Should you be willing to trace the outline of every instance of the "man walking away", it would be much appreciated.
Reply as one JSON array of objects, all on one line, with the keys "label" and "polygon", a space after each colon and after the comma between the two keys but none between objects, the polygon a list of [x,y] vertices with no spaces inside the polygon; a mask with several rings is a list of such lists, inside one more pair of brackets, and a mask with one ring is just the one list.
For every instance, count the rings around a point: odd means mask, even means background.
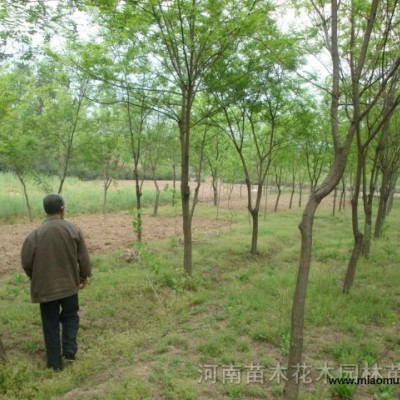
[{"label": "man walking away", "polygon": [[[77,342],[77,336],[79,325],[79,319],[78,312],[79,308],[78,295],[79,288],[85,287],[91,274],[90,259],[81,229],[64,219],[64,198],[58,194],[48,194],[43,200],[44,209],[47,215],[47,219],[27,236],[23,244],[21,254],[22,266],[25,272],[31,280],[31,294],[32,302],[40,304],[40,308],[47,358],[47,367],[59,371],[63,368],[62,355],[66,361],[74,360],[78,349]],[[62,327],[62,332],[60,336],[60,323]]]}]

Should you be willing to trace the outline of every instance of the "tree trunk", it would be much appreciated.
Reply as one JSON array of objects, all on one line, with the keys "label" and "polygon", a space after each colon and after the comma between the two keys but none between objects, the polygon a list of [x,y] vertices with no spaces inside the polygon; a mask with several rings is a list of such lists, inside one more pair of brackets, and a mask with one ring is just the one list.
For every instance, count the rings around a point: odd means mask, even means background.
[{"label": "tree trunk", "polygon": [[332,60],[332,83],[330,115],[331,131],[334,147],[334,160],[326,177],[319,187],[312,191],[305,209],[299,226],[301,233],[301,244],[299,266],[295,291],[293,299],[291,319],[291,334],[287,374],[288,380],[285,385],[283,394],[284,400],[298,400],[299,385],[296,379],[297,366],[302,364],[305,306],[311,259],[313,224],[316,210],[321,201],[336,187],[343,175],[350,146],[359,121],[353,120],[346,135],[344,142],[340,141],[338,112],[339,108],[339,99],[340,95],[339,88],[340,75],[338,41],[338,2],[332,0],[331,4],[332,10],[331,20],[330,49]]},{"label": "tree trunk", "polygon": [[173,165],[173,185],[172,202],[172,207],[176,206],[175,205],[176,188],[176,167],[177,166]]},{"label": "tree trunk", "polygon": [[[358,207],[364,161],[365,153],[365,149],[359,143],[357,167],[355,179],[355,185],[352,200],[351,198],[352,212],[352,225],[354,241],[352,253],[349,261],[344,282],[343,289],[343,293],[349,293],[354,281],[355,273],[360,254],[361,254],[363,242],[363,234],[359,231],[358,214]],[[359,134],[358,132],[358,141],[360,141]]]},{"label": "tree trunk", "polygon": [[398,173],[396,176],[392,176],[391,183],[390,181],[389,195],[386,212],[386,216],[388,216],[390,213],[393,207],[394,198],[396,185],[398,178]]},{"label": "tree trunk", "polygon": [[340,212],[345,209],[346,195],[346,187],[345,178],[343,177],[341,181],[342,183],[342,189],[340,197],[339,208],[339,212]]},{"label": "tree trunk", "polygon": [[258,234],[259,215],[259,211],[258,209],[254,209],[250,214],[251,214],[252,220],[252,233],[251,246],[250,253],[253,255],[257,255]]},{"label": "tree trunk", "polygon": [[378,162],[379,153],[379,149],[377,147],[371,173],[369,187],[369,192],[367,195],[366,191],[363,196],[364,210],[364,237],[363,241],[362,256],[369,257],[371,245],[372,231],[372,213],[374,197],[375,195],[376,185],[379,173]]},{"label": "tree trunk", "polygon": [[218,188],[216,182],[214,185],[214,180],[212,184],[213,192],[213,205],[216,206],[217,206],[218,202]]},{"label": "tree trunk", "polygon": [[108,187],[104,187],[103,190],[103,205],[102,209],[103,215],[105,215],[107,210],[107,199]]},{"label": "tree trunk", "polygon": [[189,276],[193,275],[192,274],[192,234],[191,223],[190,196],[190,189],[187,178],[186,179],[182,170],[182,173],[181,193],[182,205],[183,228],[184,244],[184,254],[183,265],[185,273]]},{"label": "tree trunk", "polygon": [[[299,392],[299,385],[295,378],[297,370],[297,366],[302,364],[305,309],[306,294],[311,261],[312,243],[313,224],[316,210],[322,199],[332,192],[342,177],[345,167],[349,148],[354,135],[355,127],[354,122],[348,133],[345,144],[335,152],[335,159],[327,176],[320,186],[311,193],[303,214],[299,227],[301,234],[301,244],[299,265],[295,290],[292,306],[291,323],[291,340],[288,361],[287,380],[284,390],[284,400],[297,400]],[[332,123],[335,124],[337,120],[333,119]]]},{"label": "tree trunk", "polygon": [[80,109],[81,111],[82,104],[84,97],[84,87],[81,87],[79,96],[78,103],[73,124],[72,129],[68,136],[68,141],[66,147],[65,161],[64,166],[60,180],[60,184],[58,189],[58,193],[61,194],[62,192],[64,183],[67,176],[69,165],[70,160],[72,156],[72,152],[74,139],[76,132],[79,119]]},{"label": "tree trunk", "polygon": [[358,261],[362,250],[363,242],[363,235],[361,232],[357,232],[354,237],[354,243],[353,248],[350,259],[348,265],[344,282],[343,289],[343,293],[349,293],[354,281],[355,274]]},{"label": "tree trunk", "polygon": [[139,175],[137,162],[136,164],[135,162],[134,169],[135,188],[136,202],[136,207],[135,224],[134,222],[135,227],[135,231],[138,243],[139,242],[141,242],[142,238],[142,227],[141,206],[141,198],[142,194]]},{"label": "tree trunk", "polygon": [[275,204],[274,208],[274,212],[277,212],[280,198],[281,196],[281,182],[282,176],[281,178],[282,171],[280,171],[278,175],[278,173],[276,173],[276,183],[278,191],[278,193]]},{"label": "tree trunk", "polygon": [[294,197],[295,189],[295,171],[293,171],[292,178],[292,187],[290,199],[289,205],[289,209],[292,209],[293,197]]},{"label": "tree trunk", "polygon": [[371,244],[372,226],[372,204],[366,204],[364,207],[364,218],[365,222],[364,229],[364,236],[362,250],[362,255],[366,257],[366,258],[369,257],[370,253]]},{"label": "tree trunk", "polygon": [[310,268],[312,244],[312,235],[314,216],[319,203],[314,193],[312,193],[305,208],[299,228],[301,232],[301,244],[300,259],[296,285],[293,301],[291,317],[291,338],[289,355],[287,377],[293,377],[286,382],[284,390],[284,400],[298,400],[299,385],[294,379],[296,371],[296,365],[301,365],[303,350],[304,316],[305,312],[305,304],[307,289],[308,279]]},{"label": "tree trunk", "polygon": [[181,189],[182,211],[182,220],[184,241],[184,247],[183,268],[187,276],[192,277],[192,230],[191,226],[192,222],[192,215],[190,205],[190,196],[189,175],[190,161],[189,163],[190,149],[191,112],[191,106],[193,99],[193,94],[190,88],[182,87],[182,96],[181,119],[179,123],[181,150]]},{"label": "tree trunk", "polygon": [[153,179],[155,186],[156,190],[156,194],[154,206],[153,213],[153,217],[156,217],[158,213],[159,202],[160,196],[160,191],[157,180],[155,179]]},{"label": "tree trunk", "polygon": [[110,175],[108,168],[109,166],[110,168],[110,164],[109,164],[107,165],[106,165],[103,177],[103,205],[102,209],[103,215],[105,215],[107,210],[107,198],[108,190],[113,180],[113,179]]},{"label": "tree trunk", "polygon": [[23,175],[17,169],[16,173],[19,180],[23,188],[23,191],[26,205],[30,222],[33,222],[33,218],[32,211],[31,207],[27,190],[25,181]]},{"label": "tree trunk", "polygon": [[[139,166],[141,151],[140,140],[140,135],[142,134],[145,118],[144,106],[143,103],[140,112],[140,123],[137,129],[134,128],[131,113],[131,107],[129,90],[126,91],[127,100],[126,104],[129,130],[129,135],[132,154],[134,165],[133,172],[135,183],[136,208],[136,212],[134,216],[133,226],[136,234],[136,238],[139,243],[142,239],[142,226],[141,205],[142,187],[140,182],[139,171]],[[139,138],[135,137],[135,131],[139,137]],[[144,100],[142,98],[142,103]]]},{"label": "tree trunk", "polygon": [[213,191],[213,204],[216,208],[218,201],[218,181],[215,173],[212,173],[212,181],[211,183]]},{"label": "tree trunk", "polygon": [[299,193],[298,206],[299,208],[302,207],[302,200],[303,188],[303,184],[301,181],[299,184]]},{"label": "tree trunk", "polygon": [[332,209],[332,214],[334,217],[336,212],[337,196],[338,190],[338,186],[336,186],[334,190],[333,206]]},{"label": "tree trunk", "polygon": [[382,233],[382,228],[386,213],[387,202],[389,197],[389,190],[388,175],[387,171],[383,171],[382,176],[382,181],[380,189],[380,193],[378,209],[376,219],[374,233],[374,239],[380,238]]},{"label": "tree trunk", "polygon": [[[252,235],[250,253],[253,255],[257,255],[258,236],[259,218],[259,212],[262,195],[263,185],[262,183],[258,183],[257,188],[257,192],[255,204],[255,208],[248,207],[249,212],[252,218]],[[249,195],[251,196],[251,185],[249,185],[250,193]]]}]

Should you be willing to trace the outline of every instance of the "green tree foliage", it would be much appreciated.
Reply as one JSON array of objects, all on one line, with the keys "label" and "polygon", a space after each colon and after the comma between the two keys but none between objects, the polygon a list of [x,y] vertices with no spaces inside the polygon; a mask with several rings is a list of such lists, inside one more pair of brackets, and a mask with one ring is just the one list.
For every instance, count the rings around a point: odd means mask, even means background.
[{"label": "green tree foliage", "polygon": [[32,221],[32,214],[26,184],[26,178],[33,169],[36,161],[39,157],[40,151],[40,140],[37,134],[37,119],[40,106],[35,89],[35,82],[29,78],[30,67],[19,65],[19,67],[8,73],[3,74],[0,80],[0,93],[2,94],[0,105],[0,160],[5,167],[15,172],[22,186],[30,220]]}]

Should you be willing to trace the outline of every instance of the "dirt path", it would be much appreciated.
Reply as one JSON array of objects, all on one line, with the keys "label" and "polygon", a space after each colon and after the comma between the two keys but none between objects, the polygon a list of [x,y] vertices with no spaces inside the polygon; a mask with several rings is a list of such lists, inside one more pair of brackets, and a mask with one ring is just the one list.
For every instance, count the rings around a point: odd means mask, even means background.
[{"label": "dirt path", "polygon": [[[84,233],[90,254],[102,254],[107,253],[113,250],[130,246],[134,243],[134,233],[132,227],[132,216],[126,212],[108,214],[106,220],[102,214],[98,214],[67,218],[71,222],[78,225]],[[23,272],[20,263],[20,252],[22,244],[25,238],[37,225],[36,222],[31,224],[22,224],[6,225],[0,226],[0,275],[7,273],[18,272]],[[178,236],[182,236],[181,221],[181,217],[173,218],[166,217],[154,218],[147,216],[143,216],[143,238],[147,241]],[[202,231],[214,230],[227,225],[229,222],[221,220],[209,219],[199,219],[195,217],[193,221],[193,232]]]}]

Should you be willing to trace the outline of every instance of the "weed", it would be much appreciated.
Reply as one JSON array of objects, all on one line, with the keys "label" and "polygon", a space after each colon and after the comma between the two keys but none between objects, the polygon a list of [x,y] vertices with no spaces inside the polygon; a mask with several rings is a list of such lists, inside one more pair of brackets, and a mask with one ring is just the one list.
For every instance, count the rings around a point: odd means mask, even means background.
[{"label": "weed", "polygon": [[378,388],[373,395],[372,400],[390,400],[394,399],[394,386],[392,385],[386,385],[382,384],[384,385],[379,385]]},{"label": "weed", "polygon": [[[331,386],[331,390],[333,394],[341,399],[346,400],[351,400],[354,396],[358,387],[354,384],[335,384]],[[350,377],[348,373],[344,372],[337,377],[339,378],[346,379]]]},{"label": "weed", "polygon": [[289,354],[290,342],[290,333],[288,332],[286,333],[281,335],[280,349],[281,349],[283,355],[285,355],[285,356]]}]

